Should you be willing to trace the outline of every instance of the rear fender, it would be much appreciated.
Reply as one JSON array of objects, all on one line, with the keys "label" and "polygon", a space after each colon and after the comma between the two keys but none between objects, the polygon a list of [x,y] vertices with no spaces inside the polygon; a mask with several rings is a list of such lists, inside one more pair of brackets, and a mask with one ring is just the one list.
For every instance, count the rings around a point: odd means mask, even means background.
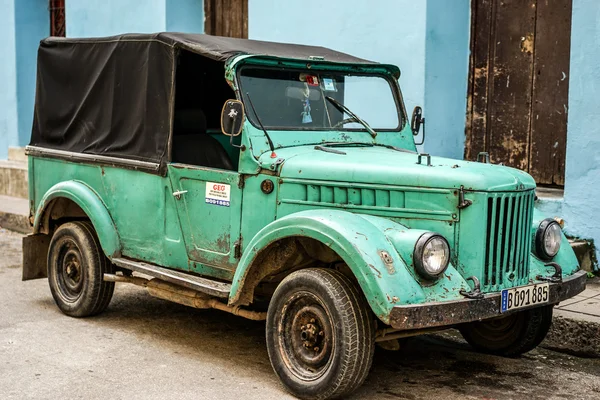
[{"label": "rear fender", "polygon": [[65,198],[71,200],[79,206],[90,220],[97,234],[104,252],[109,258],[119,257],[121,252],[121,246],[120,239],[113,221],[105,205],[97,193],[91,188],[85,184],[79,181],[66,181],[57,184],[50,188],[45,194],[36,210],[33,225],[33,233],[38,235],[46,218],[48,218],[55,200],[61,198]]}]

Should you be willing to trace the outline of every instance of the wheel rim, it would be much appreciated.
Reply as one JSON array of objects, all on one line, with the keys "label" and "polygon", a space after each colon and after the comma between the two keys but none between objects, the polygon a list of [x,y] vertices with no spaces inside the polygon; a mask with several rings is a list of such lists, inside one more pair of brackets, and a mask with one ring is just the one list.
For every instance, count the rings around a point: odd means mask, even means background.
[{"label": "wheel rim", "polygon": [[322,376],[330,366],[335,342],[332,328],[333,324],[325,306],[314,294],[307,292],[301,292],[295,294],[286,301],[281,312],[281,318],[278,326],[279,350],[283,360],[291,372],[298,378],[305,381],[315,380]]},{"label": "wheel rim", "polygon": [[63,244],[60,250],[56,264],[57,268],[57,284],[61,294],[67,301],[72,302],[76,301],[82,294],[84,281],[82,261],[82,257],[78,247],[73,241],[69,240]]},{"label": "wheel rim", "polygon": [[510,342],[518,332],[520,330],[522,318],[520,314],[513,314],[506,317],[480,323],[476,325],[476,332],[483,337],[488,338],[500,344],[506,342]]}]

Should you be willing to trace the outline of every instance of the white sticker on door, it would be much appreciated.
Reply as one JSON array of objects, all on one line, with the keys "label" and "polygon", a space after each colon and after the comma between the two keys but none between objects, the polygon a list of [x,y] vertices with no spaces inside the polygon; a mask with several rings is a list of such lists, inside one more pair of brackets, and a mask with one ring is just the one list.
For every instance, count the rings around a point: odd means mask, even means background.
[{"label": "white sticker on door", "polygon": [[226,184],[210,182],[206,182],[205,203],[210,204],[229,207],[230,205],[230,185]]}]

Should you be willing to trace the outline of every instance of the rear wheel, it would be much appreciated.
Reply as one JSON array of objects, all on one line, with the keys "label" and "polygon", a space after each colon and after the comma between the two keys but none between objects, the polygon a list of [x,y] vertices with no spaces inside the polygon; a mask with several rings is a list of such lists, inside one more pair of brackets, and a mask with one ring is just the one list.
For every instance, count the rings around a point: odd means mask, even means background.
[{"label": "rear wheel", "polygon": [[352,281],[337,271],[321,269],[308,269],[295,272],[286,277],[277,288],[269,305],[266,328],[267,347],[272,366],[282,383],[297,397],[307,399],[325,399],[338,397],[348,394],[360,386],[368,374],[373,359],[375,324],[374,318],[363,297]]},{"label": "rear wheel", "polygon": [[492,354],[510,357],[515,357],[532,350],[544,340],[551,326],[553,310],[554,306],[550,305],[520,312],[492,320],[469,323],[458,328],[467,342],[479,351]]},{"label": "rear wheel", "polygon": [[50,242],[48,257],[48,276],[50,289],[56,303],[62,312],[72,317],[84,317],[98,314],[106,309],[112,297],[114,290],[114,283],[103,281],[104,273],[113,273],[113,266],[103,252],[98,238],[91,223],[84,221],[77,221],[63,224],[55,232]]}]

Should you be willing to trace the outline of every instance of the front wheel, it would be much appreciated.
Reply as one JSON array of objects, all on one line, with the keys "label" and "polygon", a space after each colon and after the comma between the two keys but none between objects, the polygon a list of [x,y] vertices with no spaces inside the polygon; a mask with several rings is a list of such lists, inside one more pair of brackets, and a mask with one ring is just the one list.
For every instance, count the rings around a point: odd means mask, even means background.
[{"label": "front wheel", "polygon": [[550,305],[520,312],[500,318],[487,321],[474,322],[460,326],[459,329],[465,340],[477,350],[486,353],[509,357],[515,357],[532,350],[544,340],[551,326],[554,305]]},{"label": "front wheel", "polygon": [[67,222],[60,226],[53,235],[50,243],[48,255],[48,276],[50,289],[56,303],[62,312],[72,317],[84,317],[97,314],[105,310],[111,300],[114,290],[114,282],[107,282],[103,281],[104,273],[113,273],[113,266],[103,252],[98,238],[91,223],[84,221]]},{"label": "front wheel", "polygon": [[338,397],[348,394],[360,386],[366,377],[371,366],[374,350],[375,320],[363,297],[352,281],[337,271],[322,269],[305,269],[293,273],[284,279],[277,288],[269,305],[266,327],[267,350],[275,373],[290,392],[299,398],[310,399],[326,399]]}]

